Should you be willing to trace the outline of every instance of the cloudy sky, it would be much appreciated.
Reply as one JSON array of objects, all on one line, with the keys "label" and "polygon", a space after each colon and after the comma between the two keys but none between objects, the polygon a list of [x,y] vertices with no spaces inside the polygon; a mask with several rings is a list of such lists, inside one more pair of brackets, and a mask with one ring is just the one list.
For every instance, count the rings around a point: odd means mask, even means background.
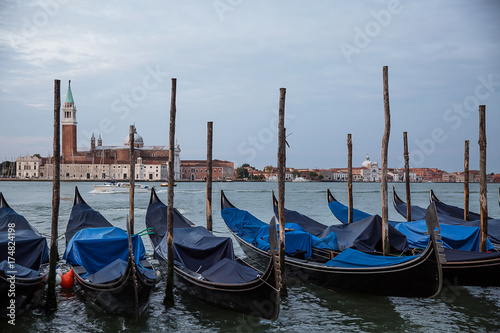
[{"label": "cloudy sky", "polygon": [[403,167],[403,132],[408,131],[411,166],[416,167],[437,167],[451,172],[463,169],[464,140],[470,140],[471,169],[479,169],[478,127],[478,105],[487,105],[488,172],[500,173],[500,1],[252,1],[247,0],[173,1],[80,1],[60,0],[20,1],[1,0],[0,5],[0,160],[38,152],[44,156],[52,154],[53,99],[54,79],[61,79],[61,95],[64,100],[70,79],[77,110],[79,147],[89,147],[91,134],[102,135],[104,145],[122,145],[130,124],[135,124],[146,145],[168,145],[168,136],[171,78],[177,78],[177,104],[176,137],[182,150],[180,159],[202,159],[206,157],[206,121],[214,121],[214,158],[234,161],[236,165],[248,163],[258,168],[277,164],[277,116],[280,87],[286,88],[286,126],[288,136],[287,165],[298,168],[346,167],[347,163],[346,137],[349,132],[353,137],[353,165],[360,166],[368,152],[372,161],[379,161],[384,123],[382,67],[388,65],[391,112],[389,167]]}]

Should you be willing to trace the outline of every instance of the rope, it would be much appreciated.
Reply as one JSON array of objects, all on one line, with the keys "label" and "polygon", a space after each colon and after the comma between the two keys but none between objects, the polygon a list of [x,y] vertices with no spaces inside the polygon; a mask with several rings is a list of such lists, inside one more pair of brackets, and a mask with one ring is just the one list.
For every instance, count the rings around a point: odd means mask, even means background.
[{"label": "rope", "polygon": [[138,235],[139,236],[150,235],[155,234],[153,228],[147,228],[133,235],[134,236]]}]

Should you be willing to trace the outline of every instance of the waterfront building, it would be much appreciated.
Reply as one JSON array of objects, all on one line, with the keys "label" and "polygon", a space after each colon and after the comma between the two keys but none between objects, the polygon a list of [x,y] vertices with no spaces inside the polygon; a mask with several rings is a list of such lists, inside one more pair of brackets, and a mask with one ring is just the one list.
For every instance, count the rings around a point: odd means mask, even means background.
[{"label": "waterfront building", "polygon": [[[181,170],[181,179],[193,181],[202,181],[206,180],[207,174],[207,160],[182,160],[180,168]],[[220,181],[229,181],[233,180],[234,174],[234,163],[232,162],[215,159],[212,162],[212,179]]]}]

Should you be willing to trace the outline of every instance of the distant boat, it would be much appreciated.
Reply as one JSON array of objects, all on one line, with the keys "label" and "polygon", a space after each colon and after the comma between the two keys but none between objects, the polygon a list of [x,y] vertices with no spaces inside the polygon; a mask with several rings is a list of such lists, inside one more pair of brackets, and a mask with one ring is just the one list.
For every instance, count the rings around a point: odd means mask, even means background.
[{"label": "distant boat", "polygon": [[268,182],[278,182],[278,177],[276,176],[270,176],[265,180]]},{"label": "distant boat", "polygon": [[297,177],[291,181],[294,182],[311,182],[311,180],[309,179],[307,179],[303,177]]},{"label": "distant boat", "polygon": [[[164,182],[166,183],[161,183],[161,186],[164,187],[168,187],[168,182]],[[173,186],[176,186],[175,182]]]},{"label": "distant boat", "polygon": [[[128,193],[130,190],[130,184],[128,183],[118,182],[110,181],[112,182],[107,182],[103,184],[95,185],[93,185],[94,189],[99,192],[108,192],[121,193],[119,192]],[[135,191],[138,192],[150,192],[152,188],[152,186],[137,184],[135,186]]]}]

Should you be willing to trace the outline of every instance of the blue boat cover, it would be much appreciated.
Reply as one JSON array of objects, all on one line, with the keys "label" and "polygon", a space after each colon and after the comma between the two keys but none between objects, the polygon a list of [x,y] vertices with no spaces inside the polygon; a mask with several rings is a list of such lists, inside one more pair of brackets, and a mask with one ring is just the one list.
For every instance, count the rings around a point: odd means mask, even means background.
[{"label": "blue boat cover", "polygon": [[[480,229],[476,227],[472,227],[455,225],[449,225],[441,224],[440,226],[443,245],[446,248],[468,251],[479,251],[480,239]],[[391,225],[401,232],[406,235],[410,246],[414,248],[425,248],[429,241],[429,236],[424,234],[427,230],[426,222],[422,220],[419,221],[391,223]],[[494,248],[489,239],[487,241],[487,250],[490,250]]]},{"label": "blue boat cover", "polygon": [[[461,221],[456,221],[456,219],[451,217],[447,218],[441,214],[438,214],[441,230],[442,239],[445,247],[450,248],[472,251],[479,251],[479,235],[480,231],[478,223],[474,222]],[[427,230],[425,219],[425,210],[420,207],[412,205],[412,219],[414,211],[416,216],[423,216],[423,219],[417,221],[405,222],[389,221],[390,228],[393,227],[406,236],[409,246],[416,248],[425,248],[429,240],[429,236],[424,234]],[[334,201],[329,204],[330,209],[337,218],[344,216],[338,212],[347,211],[347,207],[339,202]],[[489,249],[494,248],[488,238],[487,247]],[[406,205],[404,202],[404,207],[400,203],[400,209],[403,209],[406,216]],[[359,222],[356,218],[353,218],[353,226]],[[358,210],[358,212],[368,215],[367,213]],[[489,223],[496,220],[488,220]],[[335,202],[335,205],[330,205]],[[391,235],[388,237],[391,239]]]},{"label": "blue boat cover", "polygon": [[[311,258],[312,254],[313,241],[313,237],[319,240],[319,238],[311,235],[298,225],[293,223],[285,223],[285,254],[292,256],[299,254],[304,255],[305,259]],[[255,246],[265,251],[270,250],[269,239],[269,225],[265,224],[259,231],[256,238],[256,242]],[[279,238],[279,225],[275,224],[278,232],[278,240]]]},{"label": "blue boat cover", "polygon": [[[219,283],[238,284],[253,281],[259,277],[259,273],[251,268],[242,265],[234,261],[234,254],[232,240],[228,237],[219,237],[215,236],[205,228],[201,227],[191,227],[187,228],[174,228],[174,263],[177,267],[184,268],[202,275],[206,280]],[[166,258],[168,254],[167,237],[164,237],[155,250],[161,257]]]},{"label": "blue boat cover", "polygon": [[500,252],[476,252],[460,250],[450,249],[445,248],[444,253],[446,257],[447,262],[475,261],[478,261],[487,259],[500,258]]},{"label": "blue boat cover", "polygon": [[[372,252],[381,249],[382,221],[379,215],[371,216],[361,211],[358,217],[367,216],[354,224],[347,224],[328,226],[318,222],[296,211],[285,209],[285,222],[298,224],[306,231],[310,232],[314,231],[314,235],[325,241],[333,235],[337,242],[337,245],[329,244],[320,248],[335,250],[343,250],[347,248],[353,248],[361,251]],[[409,248],[405,236],[393,228],[389,226],[389,238],[391,246],[395,250],[404,252]],[[279,217],[277,207],[274,207],[275,217]],[[327,242],[333,243],[333,238]]]},{"label": "blue boat cover", "polygon": [[0,272],[3,272],[3,274],[8,275],[14,275],[19,278],[23,278],[27,279],[31,278],[35,278],[39,276],[39,272],[40,271],[31,269],[15,263],[13,264],[9,264],[8,260],[3,260],[0,264]]},{"label": "blue boat cover", "polygon": [[[0,261],[8,260],[9,252],[9,242],[15,241],[15,252],[14,257],[16,264],[38,271],[40,265],[49,261],[49,251],[45,237],[41,236],[28,222],[24,217],[18,214],[11,207],[0,207]],[[9,225],[15,224],[14,233],[8,233]],[[8,236],[13,236],[13,239],[9,239]]]},{"label": "blue boat cover", "polygon": [[[449,215],[443,214],[438,213],[438,217],[440,225],[451,225],[464,226],[475,227],[480,228],[480,220],[470,221],[466,221],[461,218],[454,217]],[[488,219],[488,237],[491,242],[496,244],[500,244],[500,219]],[[411,208],[412,220],[421,220],[425,219],[425,209],[416,205],[412,205]],[[396,209],[402,216],[406,218],[406,203],[402,202],[403,203],[396,204]]]},{"label": "blue boat cover", "polygon": [[[337,219],[341,222],[345,224],[348,224],[348,207],[337,201],[333,201],[328,204],[328,205],[331,211]],[[353,222],[361,220],[370,216],[370,215],[362,211],[355,209],[353,209]]]},{"label": "blue boat cover", "polygon": [[411,256],[395,257],[389,256],[373,255],[364,253],[350,248],[343,251],[338,255],[324,264],[324,266],[334,267],[357,268],[362,268],[383,267],[395,265],[409,261],[414,259],[419,256]]},{"label": "blue boat cover", "polygon": [[65,235],[66,242],[69,242],[74,235],[80,230],[90,228],[113,227],[101,214],[93,209],[85,203],[80,203],[73,206],[68,223]]},{"label": "blue boat cover", "polygon": [[[66,250],[63,257],[67,262],[73,266],[80,266],[84,267],[88,274],[94,274],[105,268],[119,259],[128,262],[129,252],[127,233],[122,229],[114,227],[99,228],[83,229],[76,233],[66,246]],[[132,239],[134,259],[138,265],[140,261],[145,259],[145,249],[140,236],[134,235]],[[114,280],[110,278],[105,282]],[[119,265],[114,268],[120,267]]]}]

